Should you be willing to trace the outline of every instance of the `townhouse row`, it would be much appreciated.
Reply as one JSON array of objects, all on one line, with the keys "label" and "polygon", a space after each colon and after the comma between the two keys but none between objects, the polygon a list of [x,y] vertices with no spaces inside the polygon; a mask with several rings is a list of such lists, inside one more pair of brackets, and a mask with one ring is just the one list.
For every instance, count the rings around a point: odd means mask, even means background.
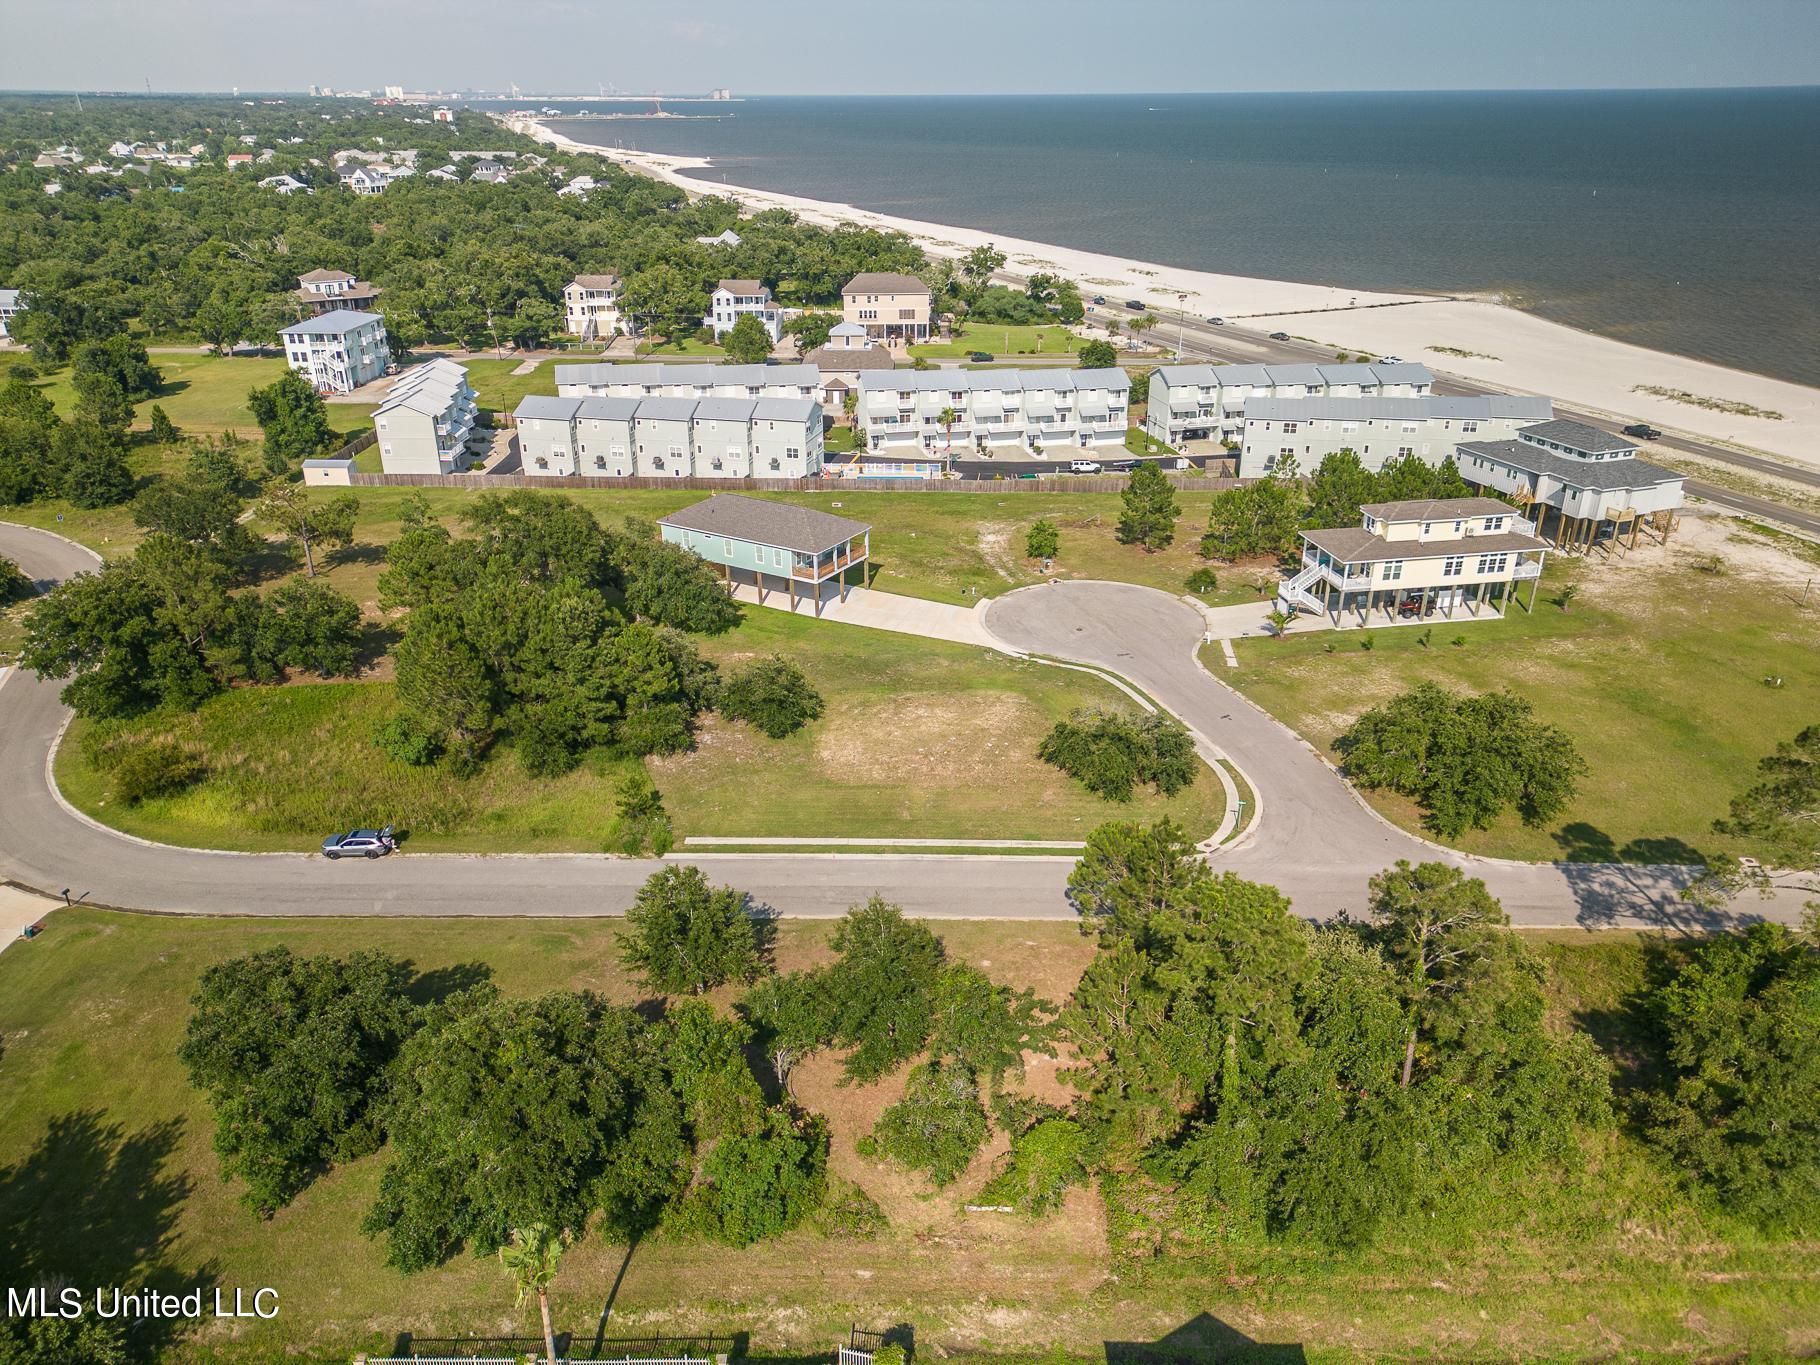
[{"label": "townhouse row", "polygon": [[1416,397],[1354,397],[1250,398],[1244,401],[1240,430],[1239,478],[1263,478],[1290,461],[1302,476],[1312,475],[1326,457],[1346,448],[1354,452],[1367,470],[1376,471],[1392,460],[1412,455],[1435,467],[1456,454],[1462,441],[1512,439],[1521,428],[1553,417],[1552,400],[1540,395],[1429,396]]},{"label": "townhouse row", "polygon": [[820,403],[801,397],[706,396],[528,396],[514,412],[521,472],[530,476],[754,478],[801,479],[819,475],[823,459],[823,416]]},{"label": "townhouse row", "polygon": [[1401,362],[1392,364],[1163,365],[1151,374],[1145,430],[1149,436],[1179,449],[1185,443],[1198,440],[1236,442],[1241,438],[1247,402],[1252,399],[1421,397],[1432,393],[1434,377],[1425,365]]},{"label": "townhouse row", "polygon": [[861,372],[856,414],[866,449],[874,453],[981,451],[1010,446],[1030,451],[1123,446],[1128,426],[1130,380],[1123,369],[888,371]]}]

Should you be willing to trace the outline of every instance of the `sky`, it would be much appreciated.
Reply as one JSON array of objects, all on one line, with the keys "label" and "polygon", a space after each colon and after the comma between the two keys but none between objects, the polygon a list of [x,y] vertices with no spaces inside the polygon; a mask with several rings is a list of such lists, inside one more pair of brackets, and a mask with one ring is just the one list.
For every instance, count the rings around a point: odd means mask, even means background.
[{"label": "sky", "polygon": [[1590,88],[1820,84],[1820,0],[429,0],[0,0],[0,89],[152,90],[302,90],[309,86],[498,91],[514,81],[527,93],[591,93],[603,82],[626,92],[684,94],[725,86],[738,94],[898,94]]}]

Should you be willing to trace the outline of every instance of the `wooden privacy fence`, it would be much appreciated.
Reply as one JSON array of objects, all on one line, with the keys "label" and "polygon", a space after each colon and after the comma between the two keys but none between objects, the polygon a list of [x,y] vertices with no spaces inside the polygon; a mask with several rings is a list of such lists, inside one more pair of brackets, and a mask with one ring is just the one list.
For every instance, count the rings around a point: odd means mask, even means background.
[{"label": "wooden privacy fence", "polygon": [[[1129,484],[1125,477],[1066,476],[991,480],[971,479],[945,480],[902,478],[802,480],[798,479],[662,477],[542,476],[516,474],[391,474],[350,471],[346,482],[355,487],[427,487],[469,489],[676,489],[707,492],[824,492],[836,495],[869,491],[995,493],[1122,493]],[[1240,479],[1191,477],[1171,479],[1178,491],[1215,492],[1239,487]]]}]

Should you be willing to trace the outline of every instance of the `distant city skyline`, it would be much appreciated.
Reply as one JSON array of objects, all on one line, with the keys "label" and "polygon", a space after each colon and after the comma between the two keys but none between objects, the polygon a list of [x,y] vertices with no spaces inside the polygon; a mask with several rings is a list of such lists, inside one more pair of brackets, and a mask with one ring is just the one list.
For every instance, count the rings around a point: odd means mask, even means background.
[{"label": "distant city skyline", "polygon": [[677,0],[661,7],[621,0],[446,0],[433,11],[332,0],[303,5],[272,0],[191,0],[165,7],[135,0],[0,0],[0,88],[183,91],[353,89],[465,90],[590,93],[603,83],[635,93],[702,93],[721,87],[740,95],[1555,89],[1808,85],[1820,83],[1820,5],[1811,0],[1526,0],[1521,4],[1490,0],[1280,0],[1266,8],[1245,0],[925,0],[910,19],[895,5],[830,6],[805,0]]}]

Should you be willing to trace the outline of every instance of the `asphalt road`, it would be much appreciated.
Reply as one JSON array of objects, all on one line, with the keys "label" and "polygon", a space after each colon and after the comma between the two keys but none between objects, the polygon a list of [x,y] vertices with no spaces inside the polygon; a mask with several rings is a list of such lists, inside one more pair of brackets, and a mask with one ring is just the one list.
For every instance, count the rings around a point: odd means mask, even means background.
[{"label": "asphalt road", "polygon": [[[403,853],[387,859],[331,862],[313,853],[229,854],[146,844],[94,824],[61,804],[51,784],[48,759],[68,715],[54,685],[15,671],[0,682],[0,878],[77,901],[131,909],[224,915],[583,916],[621,913],[659,862],[588,855],[455,855]],[[1360,910],[1369,875],[1397,859],[1444,856],[1368,813],[1305,744],[1200,669],[1192,655],[1202,633],[1199,612],[1159,591],[1116,584],[1082,583],[1022,590],[992,605],[987,626],[1009,645],[1110,668],[1133,681],[1230,755],[1260,795],[1263,813],[1252,835],[1217,863],[1282,888],[1305,916]],[[748,892],[758,908],[793,917],[831,917],[877,891],[921,917],[1073,919],[1064,888],[1072,859],[1011,857],[758,855],[676,857]],[[1487,879],[1517,923],[1529,925],[1700,925],[1673,893],[1686,874],[1676,869],[1497,864],[1447,855]],[[0,523],[0,550],[45,586],[96,565],[90,552],[41,531]],[[1743,912],[1794,918],[1799,897]],[[379,818],[384,813],[350,812],[350,820]]]}]

